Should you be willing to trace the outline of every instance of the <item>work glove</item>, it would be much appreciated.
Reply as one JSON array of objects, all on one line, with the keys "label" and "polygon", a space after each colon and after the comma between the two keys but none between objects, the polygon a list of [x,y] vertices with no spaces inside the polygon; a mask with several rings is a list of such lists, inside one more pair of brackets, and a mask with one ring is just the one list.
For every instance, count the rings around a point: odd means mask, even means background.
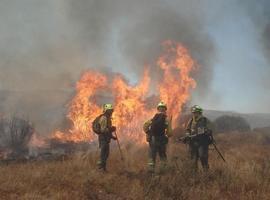
[{"label": "work glove", "polygon": [[115,132],[116,131],[116,127],[114,126],[113,125],[110,129],[110,132]]},{"label": "work glove", "polygon": [[189,140],[189,139],[190,138],[186,137],[181,141],[185,144],[187,144]]},{"label": "work glove", "polygon": [[181,143],[187,144],[189,142],[190,138],[186,136],[186,137],[179,138],[178,141],[179,142],[183,142]]}]

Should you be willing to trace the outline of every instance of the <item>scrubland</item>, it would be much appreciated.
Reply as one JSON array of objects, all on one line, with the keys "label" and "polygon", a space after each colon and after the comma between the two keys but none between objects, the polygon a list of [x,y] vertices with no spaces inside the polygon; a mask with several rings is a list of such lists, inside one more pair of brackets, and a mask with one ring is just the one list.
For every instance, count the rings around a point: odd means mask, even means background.
[{"label": "scrubland", "polygon": [[157,171],[155,175],[151,175],[147,173],[147,148],[133,144],[126,145],[122,145],[125,157],[125,161],[121,161],[117,147],[112,147],[111,154],[108,164],[108,173],[102,173],[96,170],[96,162],[98,155],[98,151],[86,152],[78,152],[62,159],[48,161],[44,160],[30,162],[6,164],[1,164],[0,169],[0,199],[91,199],[95,200],[130,199],[173,199],[195,199],[213,199],[234,200],[241,199],[245,200],[257,199],[262,200],[270,199],[270,133],[267,131],[261,134],[258,130],[254,132],[244,133],[230,133],[218,134],[216,138],[218,146],[225,157],[227,162],[223,163],[211,146],[210,153],[210,169],[208,173],[200,171],[194,175],[190,162],[187,157],[186,145],[174,142],[174,139],[171,140],[168,149],[168,158],[169,162],[166,172],[160,174],[157,165]]}]

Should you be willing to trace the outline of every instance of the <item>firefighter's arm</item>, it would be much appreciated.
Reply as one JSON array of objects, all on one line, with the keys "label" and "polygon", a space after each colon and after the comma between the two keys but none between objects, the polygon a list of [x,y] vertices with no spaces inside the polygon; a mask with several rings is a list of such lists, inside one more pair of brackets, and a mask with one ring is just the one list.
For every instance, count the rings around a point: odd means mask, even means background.
[{"label": "firefighter's arm", "polygon": [[166,135],[169,137],[173,136],[172,135],[172,120],[168,120],[167,118],[166,123],[167,127],[166,131]]},{"label": "firefighter's arm", "polygon": [[207,119],[206,124],[206,133],[208,136],[209,140],[209,144],[213,144],[215,141],[214,142],[213,131],[213,127],[214,129],[213,124],[210,120]]},{"label": "firefighter's arm", "polygon": [[108,125],[107,118],[104,116],[103,115],[100,119],[99,124],[100,122],[100,131],[102,134],[106,134],[109,133]]},{"label": "firefighter's arm", "polygon": [[212,135],[213,127],[213,125],[210,120],[207,119],[206,122],[206,127],[205,127],[207,134]]},{"label": "firefighter's arm", "polygon": [[191,129],[192,120],[191,118],[186,126],[186,133],[191,134],[192,130]]}]

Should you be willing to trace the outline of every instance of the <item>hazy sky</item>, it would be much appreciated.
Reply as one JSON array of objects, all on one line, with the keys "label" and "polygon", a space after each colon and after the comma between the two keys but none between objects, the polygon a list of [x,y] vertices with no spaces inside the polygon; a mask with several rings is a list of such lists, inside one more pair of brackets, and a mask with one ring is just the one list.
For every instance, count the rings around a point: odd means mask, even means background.
[{"label": "hazy sky", "polygon": [[[242,112],[270,112],[270,67],[269,32],[270,16],[269,12],[270,4],[268,0],[169,0],[141,0],[135,1],[125,0],[0,0],[0,95],[1,109],[24,107],[26,112],[40,111],[40,106],[45,109],[41,111],[47,112],[46,106],[59,107],[65,105],[73,94],[68,92],[85,69],[96,67],[106,71],[122,71],[132,82],[136,82],[141,73],[145,63],[151,63],[160,51],[160,43],[167,39],[174,39],[185,44],[201,66],[200,72],[196,77],[198,81],[198,89],[193,92],[193,103],[199,104],[208,109],[230,110]],[[19,91],[18,95],[5,96],[2,91]],[[158,72],[153,71],[153,76],[158,76]],[[48,90],[51,95],[48,99]]]},{"label": "hazy sky", "polygon": [[212,84],[213,90],[217,92],[219,97],[220,102],[216,104],[213,99],[210,101],[204,101],[204,105],[209,108],[228,110],[234,110],[242,112],[270,112],[270,80],[269,82],[270,69],[269,56],[270,58],[269,50],[264,49],[263,42],[269,42],[270,34],[267,40],[261,39],[266,26],[270,24],[270,1],[238,1],[228,0],[216,5],[215,9],[209,11],[208,20],[208,30],[214,39],[217,47],[218,55],[218,60],[215,65],[214,76]]}]

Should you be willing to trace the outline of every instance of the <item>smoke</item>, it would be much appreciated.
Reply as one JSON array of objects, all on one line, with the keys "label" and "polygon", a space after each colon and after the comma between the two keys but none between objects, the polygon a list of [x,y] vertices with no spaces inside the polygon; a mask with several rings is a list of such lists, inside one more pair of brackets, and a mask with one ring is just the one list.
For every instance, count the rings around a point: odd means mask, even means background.
[{"label": "smoke", "polygon": [[263,34],[263,36],[264,42],[263,40],[264,48],[265,56],[268,60],[268,69],[266,77],[264,78],[264,82],[263,84],[268,90],[270,93],[270,81],[269,77],[270,71],[270,15],[269,13],[269,18],[268,18],[269,20],[267,25]]},{"label": "smoke", "polygon": [[202,8],[206,2],[195,0],[170,1],[152,0],[145,1],[119,0],[112,1],[106,0],[50,0],[46,1],[26,0],[15,0],[11,1],[3,0],[0,4],[0,96],[0,113],[21,113],[30,118],[41,132],[47,132],[60,125],[66,113],[66,105],[73,94],[76,81],[84,70],[91,68],[100,69],[107,72],[120,72],[134,82],[141,76],[145,65],[151,65],[151,75],[157,82],[161,72],[154,63],[161,52],[161,43],[165,40],[171,39],[180,42],[186,46],[200,66],[199,73],[195,74],[198,84],[197,92],[202,96],[206,93],[212,80],[213,70],[213,65],[216,59],[215,46],[205,27],[205,12]]},{"label": "smoke", "polygon": [[269,21],[266,27],[265,28],[264,32],[263,33],[263,42],[265,49],[265,54],[266,58],[270,59],[270,18],[269,16]]},{"label": "smoke", "polygon": [[168,2],[152,0],[146,1],[140,0],[135,2],[123,0],[110,1],[102,0],[96,1],[81,0],[77,1],[70,1],[69,6],[69,18],[73,23],[75,30],[79,30],[77,42],[82,44],[89,53],[90,57],[98,57],[106,52],[106,49],[110,51],[109,56],[115,56],[112,58],[106,58],[112,62],[106,64],[112,68],[113,63],[121,67],[117,69],[126,68],[125,72],[132,75],[136,78],[141,75],[145,65],[152,65],[151,76],[158,79],[160,72],[155,63],[161,52],[161,43],[165,40],[169,39],[183,43],[190,51],[195,60],[200,64],[201,68],[196,78],[199,82],[198,87],[198,91],[206,91],[212,78],[212,70],[216,55],[213,42],[207,33],[204,24],[204,18],[205,14],[201,8],[203,3],[196,0],[189,1],[187,0]]},{"label": "smoke", "polygon": [[266,74],[267,74],[264,78],[263,86],[267,89],[268,89],[268,92],[270,92],[270,81],[269,77],[270,71],[270,13],[269,6],[270,8],[270,3],[268,0],[267,8],[265,8],[264,17],[265,15],[265,24],[262,26],[265,26],[263,30],[264,30],[262,34],[263,38],[262,42],[263,44],[264,53],[265,57],[268,61],[268,69]]},{"label": "smoke", "polygon": [[[67,38],[65,20],[58,12],[59,7],[53,3],[32,0],[24,1],[14,0],[16,1],[0,1],[0,20],[2,25],[0,31],[0,42],[1,46],[0,51],[0,112],[9,115],[22,115],[34,122],[37,128],[43,132],[48,132],[59,123],[64,115],[64,108],[73,91],[72,87],[81,72],[83,64],[83,58],[81,53],[77,51],[77,47],[72,44]],[[78,70],[74,70],[79,66]]]},{"label": "smoke", "polygon": [[270,8],[270,1],[266,0],[257,0],[259,1],[251,0],[246,1],[242,0],[239,0],[239,3],[243,4],[246,9],[246,11],[250,16],[251,19],[254,24],[254,26],[257,31],[258,37],[258,41],[261,46],[262,52],[264,56],[264,57],[268,63],[267,65],[268,65],[264,71],[264,75],[262,77],[262,86],[270,91],[270,80],[268,76],[269,76],[270,72]]},{"label": "smoke", "polygon": [[264,31],[263,34],[263,45],[265,58],[268,60],[268,68],[263,80],[262,84],[264,88],[266,88],[270,93],[270,81],[269,77],[270,71],[270,15],[269,13],[269,18],[268,18],[269,20],[267,26],[266,26]]}]

